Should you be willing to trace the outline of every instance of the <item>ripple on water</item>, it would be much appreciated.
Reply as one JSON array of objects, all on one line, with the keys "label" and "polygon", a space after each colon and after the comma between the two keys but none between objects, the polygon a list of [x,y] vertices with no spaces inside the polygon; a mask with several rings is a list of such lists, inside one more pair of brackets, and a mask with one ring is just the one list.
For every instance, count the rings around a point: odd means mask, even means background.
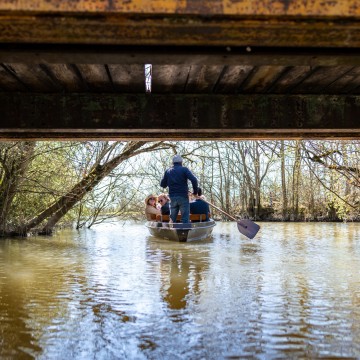
[{"label": "ripple on water", "polygon": [[0,337],[5,345],[0,348],[0,357],[20,357],[25,354],[37,358],[161,359],[302,358],[360,358],[360,246],[358,241],[360,229],[356,224],[346,227],[335,224],[263,224],[259,235],[253,240],[245,239],[237,230],[234,223],[222,224],[218,223],[211,240],[190,244],[174,243],[149,236],[141,225],[128,225],[125,232],[123,226],[103,224],[93,230],[77,232],[65,231],[49,238],[37,238],[27,241],[11,240],[0,244]]}]

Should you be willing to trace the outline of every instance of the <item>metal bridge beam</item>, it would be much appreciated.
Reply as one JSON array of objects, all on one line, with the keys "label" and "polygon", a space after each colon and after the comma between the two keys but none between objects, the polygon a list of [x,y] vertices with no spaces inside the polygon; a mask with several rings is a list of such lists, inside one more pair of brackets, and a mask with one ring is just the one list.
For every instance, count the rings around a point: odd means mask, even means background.
[{"label": "metal bridge beam", "polygon": [[358,0],[290,0],[166,0],[153,1],[133,0],[88,0],[76,1],[42,0],[23,1],[17,0],[0,1],[0,43],[57,44],[125,45],[198,46],[222,46],[227,47],[238,46],[293,47],[334,47],[351,48],[360,46],[360,5]]},{"label": "metal bridge beam", "polygon": [[1,124],[0,139],[6,140],[17,139],[140,139],[154,140],[165,139],[169,140],[206,139],[271,139],[276,138],[299,139],[303,138],[326,139],[344,138],[351,139],[360,138],[360,96],[310,95],[204,95],[88,94],[50,94],[0,93]]}]

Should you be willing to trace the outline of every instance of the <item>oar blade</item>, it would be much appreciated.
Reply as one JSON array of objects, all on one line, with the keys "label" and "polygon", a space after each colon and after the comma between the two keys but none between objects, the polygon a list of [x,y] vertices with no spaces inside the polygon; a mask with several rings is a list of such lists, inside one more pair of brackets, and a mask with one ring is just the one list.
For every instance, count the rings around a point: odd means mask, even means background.
[{"label": "oar blade", "polygon": [[243,219],[238,221],[237,222],[237,226],[240,233],[251,239],[253,239],[259,230],[260,228],[260,226],[252,221],[248,219]]}]

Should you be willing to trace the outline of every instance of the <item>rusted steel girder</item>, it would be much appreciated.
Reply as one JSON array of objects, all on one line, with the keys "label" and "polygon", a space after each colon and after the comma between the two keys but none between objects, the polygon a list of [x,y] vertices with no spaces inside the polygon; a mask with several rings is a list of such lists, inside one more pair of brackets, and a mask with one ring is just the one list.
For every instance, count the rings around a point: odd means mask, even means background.
[{"label": "rusted steel girder", "polygon": [[15,139],[146,139],[150,140],[165,139],[229,139],[260,138],[264,139],[279,138],[343,138],[354,139],[360,137],[360,96],[300,95],[285,96],[281,95],[153,95],[137,94],[128,95],[110,94],[20,94],[0,93],[1,122],[0,139],[6,140]]},{"label": "rusted steel girder", "polygon": [[90,13],[107,12],[112,13],[163,14],[169,14],[173,13],[180,14],[219,15],[250,15],[254,16],[269,15],[306,16],[339,16],[344,15],[355,16],[360,14],[360,3],[356,0],[247,0],[146,0],[83,0],[79,1],[67,0],[33,0],[29,1],[15,0],[2,0],[0,4],[0,10],[25,11],[46,11],[51,12]]},{"label": "rusted steel girder", "polygon": [[17,0],[0,1],[0,43],[92,44],[123,45],[149,45],[230,46],[309,47],[360,47],[360,5],[358,0],[231,0],[162,0],[154,1],[132,0],[84,0],[80,1],[48,0],[21,1]]}]

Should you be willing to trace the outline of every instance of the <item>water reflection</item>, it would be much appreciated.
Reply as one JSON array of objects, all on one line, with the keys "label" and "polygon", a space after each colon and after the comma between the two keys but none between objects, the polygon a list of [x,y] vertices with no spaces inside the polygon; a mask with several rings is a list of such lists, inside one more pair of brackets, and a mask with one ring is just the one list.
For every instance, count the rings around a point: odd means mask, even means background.
[{"label": "water reflection", "polygon": [[[33,358],[41,349],[40,338],[48,332],[56,331],[58,324],[54,324],[54,319],[59,318],[63,321],[67,318],[66,303],[69,299],[67,295],[72,292],[70,279],[74,277],[78,278],[82,270],[76,266],[76,274],[72,270],[72,259],[66,256],[69,249],[68,245],[61,241],[43,246],[43,242],[36,239],[27,240],[23,239],[12,239],[1,242],[0,263],[0,289],[1,293],[0,314],[1,323],[0,330],[2,342],[0,349],[0,355],[16,355],[25,358]],[[53,255],[57,252],[58,259]]]},{"label": "water reflection", "polygon": [[[4,354],[15,357],[21,355],[23,359],[29,358],[41,348],[35,344],[36,338],[33,334],[32,327],[27,325],[30,319],[28,311],[26,309],[27,305],[23,289],[19,286],[13,286],[26,282],[28,276],[17,266],[11,266],[11,258],[18,255],[18,248],[14,242],[6,241],[0,253],[0,331],[0,356]],[[11,271],[11,277],[10,282],[4,275],[5,271]]]},{"label": "water reflection", "polygon": [[186,295],[189,294],[189,270],[190,264],[186,261],[183,260],[181,254],[170,254],[170,276],[169,280],[170,283],[165,291],[165,295],[163,298],[169,305],[170,309],[180,309],[186,307]]},{"label": "water reflection", "polygon": [[206,248],[209,241],[201,241],[196,244],[194,243],[181,244],[177,243],[170,243],[166,240],[149,238],[148,243],[148,247],[154,252],[160,253],[159,259],[161,279],[161,291],[163,300],[167,303],[170,309],[185,309],[190,298],[193,302],[200,293],[200,287],[203,277],[203,273],[208,269],[209,261],[209,253]]},{"label": "water reflection", "polygon": [[262,224],[262,230],[255,240],[247,240],[239,234],[234,224],[217,224],[212,240],[194,243],[175,243],[149,236],[141,224],[112,225],[104,224],[91,231],[64,231],[51,238],[11,239],[0,241],[0,358],[140,359],[299,358],[360,358],[360,224]]}]

